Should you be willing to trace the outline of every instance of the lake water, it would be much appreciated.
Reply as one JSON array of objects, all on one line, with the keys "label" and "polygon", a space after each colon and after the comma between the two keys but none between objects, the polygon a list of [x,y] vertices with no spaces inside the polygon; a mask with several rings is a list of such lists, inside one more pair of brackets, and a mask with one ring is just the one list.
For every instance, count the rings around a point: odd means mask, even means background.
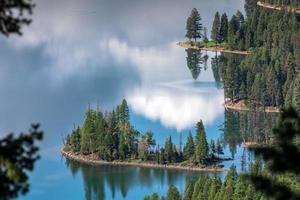
[{"label": "lake water", "polygon": [[[32,25],[24,30],[24,36],[20,37],[0,38],[0,93],[0,132],[5,133],[26,131],[32,122],[40,122],[45,134],[44,141],[40,144],[42,159],[37,162],[34,172],[30,176],[30,193],[18,199],[142,199],[144,195],[156,192],[164,196],[170,184],[177,185],[182,194],[187,178],[195,178],[205,173],[133,167],[93,167],[68,161],[61,156],[59,151],[62,146],[62,138],[71,131],[74,125],[81,125],[88,105],[94,107],[98,104],[102,110],[111,110],[125,97],[130,105],[130,122],[142,133],[150,129],[154,132],[156,141],[162,145],[169,134],[177,145],[180,132],[184,143],[189,130],[195,135],[195,123],[202,119],[206,129],[207,139],[221,139],[225,149],[225,157],[234,157],[233,161],[224,162],[224,167],[228,169],[233,162],[239,171],[243,170],[252,159],[251,152],[244,151],[240,145],[244,138],[252,137],[258,134],[251,130],[251,125],[245,127],[242,123],[243,114],[227,111],[223,107],[224,98],[223,89],[216,81],[211,66],[211,59],[216,54],[202,52],[202,56],[208,55],[206,71],[203,62],[201,71],[188,67],[187,62],[188,52],[177,46],[176,42],[184,40],[186,18],[194,6],[198,9],[202,17],[204,26],[210,28],[215,11],[226,12],[229,17],[239,9],[243,11],[244,2],[237,0],[218,1],[192,0],[181,1],[177,0],[152,1],[140,0],[124,1],[120,0],[106,1],[87,0],[47,1],[37,0]],[[223,178],[226,173],[218,173]],[[250,121],[255,118],[249,116]]]}]

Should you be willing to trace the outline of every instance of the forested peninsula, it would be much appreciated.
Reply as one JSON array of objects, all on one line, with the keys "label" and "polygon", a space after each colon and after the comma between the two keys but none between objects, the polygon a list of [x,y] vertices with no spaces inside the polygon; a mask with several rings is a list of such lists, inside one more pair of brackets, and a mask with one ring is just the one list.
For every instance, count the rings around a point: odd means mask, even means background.
[{"label": "forested peninsula", "polygon": [[186,144],[182,145],[181,136],[178,145],[173,144],[171,136],[167,137],[165,141],[164,146],[160,146],[153,137],[153,133],[150,130],[142,134],[133,127],[129,120],[129,108],[125,99],[117,108],[111,112],[104,114],[98,110],[88,109],[82,127],[75,127],[65,140],[65,144],[62,150],[62,154],[66,157],[71,159],[90,164],[99,164],[122,165],[159,168],[179,169],[183,170],[206,171],[220,171],[224,170],[217,164],[228,159],[220,157],[223,153],[223,149],[219,140],[207,142],[205,129],[201,119],[196,125],[196,136],[194,139],[190,131],[188,135]]},{"label": "forested peninsula", "polygon": [[[212,59],[212,66],[215,78],[224,88],[225,100],[225,107],[238,110],[259,110],[267,112],[279,112],[282,108],[293,106],[299,110],[300,106],[300,33],[299,19],[300,15],[292,12],[267,9],[256,5],[257,1],[248,0],[245,7],[246,13],[246,17],[239,11],[228,20],[226,13],[221,14],[216,12],[210,34],[211,40],[207,39],[207,29],[203,27],[201,22],[202,18],[195,7],[186,21],[186,36],[188,41],[182,44],[196,48],[196,49],[217,48],[228,51],[226,54],[221,54]],[[239,56],[229,51],[236,51],[251,52],[244,56]],[[297,0],[290,6],[298,6]]]}]

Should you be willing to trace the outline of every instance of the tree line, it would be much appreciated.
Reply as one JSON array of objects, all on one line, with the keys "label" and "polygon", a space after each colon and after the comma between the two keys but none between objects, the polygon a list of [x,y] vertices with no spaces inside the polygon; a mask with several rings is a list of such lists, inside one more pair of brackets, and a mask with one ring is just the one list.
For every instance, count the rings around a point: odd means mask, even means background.
[{"label": "tree line", "polygon": [[119,160],[140,159],[144,161],[150,161],[162,164],[179,163],[185,161],[195,164],[205,165],[214,163],[218,161],[223,153],[223,147],[219,140],[215,141],[207,142],[205,128],[201,119],[196,125],[196,136],[194,139],[191,132],[188,133],[187,141],[182,150],[180,146],[173,143],[171,135],[167,138],[163,147],[160,147],[155,140],[152,131],[147,131],[143,134],[141,134],[130,124],[129,117],[129,109],[126,100],[123,100],[121,104],[117,106],[115,110],[104,115],[101,111],[97,111],[89,108],[86,114],[83,126],[74,128],[70,134],[66,138],[65,150],[85,155],[91,154],[96,155],[99,159],[108,161]]},{"label": "tree line", "polygon": [[197,181],[189,180],[185,188],[184,194],[181,195],[176,187],[170,186],[166,196],[160,197],[155,193],[150,196],[145,196],[145,200],[167,199],[168,200],[194,200],[198,199],[219,200],[257,200],[274,199],[278,200],[285,199],[289,199],[293,200],[300,199],[300,187],[299,178],[300,168],[298,162],[300,154],[300,143],[299,139],[300,131],[300,116],[294,109],[290,108],[288,109],[284,109],[273,131],[274,138],[272,141],[271,145],[254,149],[255,155],[255,161],[250,164],[249,171],[244,174],[237,174],[235,165],[232,165],[223,182],[218,176],[201,176]]},{"label": "tree line", "polygon": [[[242,175],[237,173],[235,165],[232,165],[225,178],[223,182],[220,177],[216,175],[211,176],[207,175],[204,175],[195,180],[192,179],[188,180],[183,194],[180,194],[178,190],[175,186],[170,186],[166,196],[159,197],[157,193],[150,195],[144,197],[144,200],[197,200],[201,199],[210,200],[251,200],[249,199],[258,200],[262,200],[267,199],[262,193],[256,192],[254,187],[251,182]],[[253,164],[252,171],[259,170],[259,166],[254,166]]]},{"label": "tree line", "polygon": [[239,57],[235,55],[226,55],[214,60],[214,64],[220,66],[219,69],[215,69],[216,77],[223,82],[226,97],[232,100],[245,99],[248,104],[264,106],[284,107],[293,106],[299,111],[300,107],[300,77],[299,73],[300,67],[300,28],[299,17],[291,13],[279,12],[258,8],[252,8],[252,9],[245,21],[238,20],[238,14],[232,17],[239,28],[232,34],[228,30],[228,44],[236,47],[240,49],[247,49],[252,48],[251,54],[244,58]]}]

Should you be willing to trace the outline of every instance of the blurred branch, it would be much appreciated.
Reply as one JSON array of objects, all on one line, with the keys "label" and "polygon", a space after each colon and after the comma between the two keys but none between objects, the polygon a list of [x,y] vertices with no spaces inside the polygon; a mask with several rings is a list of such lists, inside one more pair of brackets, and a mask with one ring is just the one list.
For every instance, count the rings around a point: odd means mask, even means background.
[{"label": "blurred branch", "polygon": [[0,195],[0,199],[8,199],[15,198],[20,194],[18,193],[24,194],[28,192],[29,188],[28,177],[27,172],[34,170],[34,163],[41,157],[37,154],[39,149],[36,145],[36,141],[42,140],[43,136],[43,132],[38,130],[40,124],[36,124],[31,126],[27,134],[22,133],[16,137],[12,134],[7,135],[6,137],[0,140]]},{"label": "blurred branch", "polygon": [[32,14],[33,8],[35,7],[35,3],[34,5],[31,0],[0,0],[0,32],[6,36],[8,36],[11,34],[15,34],[22,35],[21,28],[24,25],[28,25],[33,21],[24,15],[24,11],[25,12],[30,15]]}]

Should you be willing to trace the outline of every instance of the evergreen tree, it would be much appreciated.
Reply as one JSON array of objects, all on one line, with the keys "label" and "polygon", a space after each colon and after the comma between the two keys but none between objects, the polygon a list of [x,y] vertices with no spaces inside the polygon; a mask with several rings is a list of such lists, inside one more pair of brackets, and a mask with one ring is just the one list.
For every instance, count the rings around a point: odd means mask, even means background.
[{"label": "evergreen tree", "polygon": [[172,163],[174,160],[174,150],[171,136],[170,136],[166,139],[165,143],[165,147],[164,150],[165,148],[166,160],[169,162],[167,163]]},{"label": "evergreen tree", "polygon": [[206,43],[209,41],[208,38],[207,33],[207,29],[205,26],[203,29],[203,42]]},{"label": "evergreen tree", "polygon": [[191,200],[192,198],[193,193],[194,189],[194,182],[191,180],[189,180],[186,185],[184,195],[183,200]]},{"label": "evergreen tree", "polygon": [[198,200],[199,198],[198,197],[201,192],[201,186],[202,188],[200,177],[196,182],[194,186],[194,191],[193,192],[192,199],[190,200]]},{"label": "evergreen tree", "polygon": [[196,161],[202,164],[204,164],[206,159],[208,158],[209,151],[208,144],[206,139],[206,135],[204,127],[202,120],[201,120],[197,123],[196,128],[197,133],[196,138],[196,143],[195,147],[196,147],[195,155],[196,157]]},{"label": "evergreen tree", "polygon": [[223,151],[222,145],[221,144],[219,140],[217,140],[216,149],[216,151],[218,155],[218,158],[220,154],[224,154]]},{"label": "evergreen tree", "polygon": [[171,185],[169,188],[167,195],[167,198],[165,199],[170,200],[181,200],[181,198],[178,190],[175,186]]},{"label": "evergreen tree", "polygon": [[293,99],[292,104],[298,113],[300,113],[300,73],[298,73],[297,78],[296,77],[295,82],[293,88]]},{"label": "evergreen tree", "polygon": [[216,148],[214,140],[211,140],[209,150],[210,150],[210,154],[211,158],[214,158],[214,154],[216,153]]},{"label": "evergreen tree", "polygon": [[156,143],[154,138],[153,140],[153,132],[149,131],[148,131],[142,136],[139,146],[140,144],[139,150],[140,148],[139,154],[140,158],[144,159],[142,160],[147,160],[148,158],[150,148],[154,146]]},{"label": "evergreen tree", "polygon": [[223,13],[221,17],[220,32],[220,42],[222,42],[227,41],[228,27],[228,19],[226,13],[224,13],[224,15]]},{"label": "evergreen tree", "polygon": [[216,12],[213,23],[211,33],[211,39],[215,41],[217,43],[219,43],[221,40],[220,33],[220,29],[221,25],[219,12]]},{"label": "evergreen tree", "polygon": [[194,155],[195,149],[194,142],[191,132],[189,132],[187,139],[187,141],[183,149],[183,154],[185,159],[187,160],[192,159],[192,160],[194,159]]},{"label": "evergreen tree", "polygon": [[93,149],[93,144],[96,140],[95,139],[96,128],[95,123],[95,113],[93,110],[89,109],[86,114],[86,117],[80,134],[81,136],[81,153],[86,154],[92,153]]},{"label": "evergreen tree", "polygon": [[201,17],[197,9],[195,8],[193,8],[191,12],[190,16],[187,20],[186,28],[187,30],[186,37],[190,39],[191,38],[193,38],[196,43],[197,39],[200,39],[202,34],[201,34],[203,27],[201,21]]},{"label": "evergreen tree", "polygon": [[75,152],[79,152],[80,150],[80,137],[81,139],[80,133],[80,129],[79,127],[75,129],[74,129],[71,134],[70,137],[69,146],[70,144],[71,151]]},{"label": "evergreen tree", "polygon": [[189,17],[187,18],[186,27],[186,33],[185,37],[189,39],[190,42],[193,37],[193,22],[191,17]]}]

